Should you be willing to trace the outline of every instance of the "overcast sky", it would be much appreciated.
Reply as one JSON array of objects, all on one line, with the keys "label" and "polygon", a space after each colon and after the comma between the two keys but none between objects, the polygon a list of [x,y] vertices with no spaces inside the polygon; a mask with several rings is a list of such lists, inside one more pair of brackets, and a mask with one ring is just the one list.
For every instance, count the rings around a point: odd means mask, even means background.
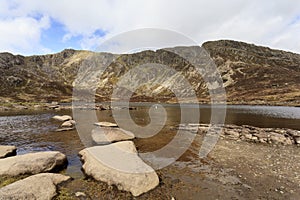
[{"label": "overcast sky", "polygon": [[207,40],[230,39],[242,41],[300,53],[300,0],[195,0],[51,0],[47,1],[37,0],[0,0],[0,52],[7,51],[17,54],[31,55],[57,52],[67,48],[94,50],[100,43],[107,39],[124,32],[141,28],[155,28],[172,30],[180,33],[190,38],[200,45]]}]

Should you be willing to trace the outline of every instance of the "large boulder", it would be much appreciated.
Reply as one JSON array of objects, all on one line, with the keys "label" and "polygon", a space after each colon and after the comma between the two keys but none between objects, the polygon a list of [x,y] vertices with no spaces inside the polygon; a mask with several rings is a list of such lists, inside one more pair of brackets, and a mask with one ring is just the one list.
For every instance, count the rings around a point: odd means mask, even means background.
[{"label": "large boulder", "polygon": [[68,115],[61,115],[63,116],[55,115],[57,116],[53,116],[52,119],[60,121],[65,121],[72,120],[72,117]]},{"label": "large boulder", "polygon": [[45,172],[50,172],[59,170],[64,168],[67,164],[67,157],[63,154],[59,152],[55,151],[51,151],[47,152],[44,152],[30,153],[23,155],[19,155],[2,159],[0,159],[0,175],[16,176],[24,174],[35,174]]},{"label": "large boulder", "polygon": [[116,185],[119,190],[123,190],[131,192],[134,196],[138,196],[146,192],[155,188],[159,183],[159,179],[155,171],[149,166],[141,160],[137,153],[134,143],[131,141],[124,141],[102,146],[96,146],[85,149],[79,152],[79,154],[84,163],[83,166],[83,170],[87,175],[92,177],[96,180],[105,182],[110,185]]},{"label": "large boulder", "polygon": [[92,130],[92,134],[91,134],[93,141],[97,144],[108,144],[114,142],[128,140],[134,139],[135,137],[133,133],[129,131],[124,130],[119,128],[101,127],[101,128],[99,127]]},{"label": "large boulder", "polygon": [[22,180],[17,181],[13,183],[1,188],[0,191],[0,200],[8,199],[29,200],[27,199],[46,200],[50,200],[54,198],[57,194],[56,190],[57,190],[56,186],[61,183],[67,181],[71,179],[70,177],[59,174],[45,173],[41,173],[43,174],[39,174],[28,177]]},{"label": "large boulder", "polygon": [[16,155],[16,150],[18,149],[14,146],[10,146],[0,145],[0,158],[5,158],[7,157]]}]

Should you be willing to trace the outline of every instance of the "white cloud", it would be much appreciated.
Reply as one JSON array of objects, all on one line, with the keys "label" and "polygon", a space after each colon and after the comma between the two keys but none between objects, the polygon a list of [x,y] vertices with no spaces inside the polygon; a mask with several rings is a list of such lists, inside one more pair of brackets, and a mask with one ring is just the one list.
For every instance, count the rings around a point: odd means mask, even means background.
[{"label": "white cloud", "polygon": [[[15,52],[19,48],[29,52],[32,51],[27,45],[33,42],[34,46],[38,46],[40,35],[47,26],[40,20],[34,19],[34,15],[48,16],[65,25],[66,35],[61,37],[65,41],[75,36],[82,36],[81,44],[83,48],[93,48],[97,42],[126,31],[139,28],[159,28],[173,30],[181,33],[191,38],[200,44],[206,40],[228,39],[242,40],[248,42],[289,50],[300,52],[299,25],[290,23],[300,14],[300,2],[292,0],[268,0],[264,1],[258,0],[247,1],[235,0],[222,1],[216,0],[188,0],[184,1],[180,0],[154,0],[148,1],[132,0],[53,0],[46,3],[39,0],[13,0],[15,1],[2,0],[0,3],[0,29],[6,29],[5,33],[0,32],[0,38],[5,38],[0,41],[0,50],[7,49]],[[30,31],[22,31],[18,34],[14,32],[21,23]],[[95,31],[100,29],[108,34],[104,37],[100,37],[94,34]],[[10,29],[7,29],[3,26],[10,22]],[[32,38],[38,38],[35,43]],[[23,19],[22,23],[16,22]]]},{"label": "white cloud", "polygon": [[22,53],[28,54],[33,53],[38,49],[41,53],[49,51],[45,47],[40,46],[41,31],[49,27],[49,17],[44,17],[39,20],[33,18],[27,17],[18,17],[20,18],[0,20],[0,45],[1,51],[5,51],[17,53],[23,54]]}]

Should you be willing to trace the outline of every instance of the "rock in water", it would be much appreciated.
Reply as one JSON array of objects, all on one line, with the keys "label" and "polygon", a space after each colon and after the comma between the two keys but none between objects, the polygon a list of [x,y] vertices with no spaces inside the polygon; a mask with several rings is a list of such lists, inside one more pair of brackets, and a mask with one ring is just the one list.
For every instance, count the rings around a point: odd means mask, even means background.
[{"label": "rock in water", "polygon": [[17,181],[0,189],[0,199],[12,199],[25,200],[29,199],[44,200],[50,200],[54,198],[57,194],[56,190],[56,186],[61,183],[67,181],[71,179],[70,177],[59,174],[45,173],[41,173],[43,174],[39,174],[28,177],[22,180]]},{"label": "rock in water", "polygon": [[0,158],[5,158],[7,157],[16,155],[16,150],[18,149],[14,146],[8,146],[0,145]]},{"label": "rock in water", "polygon": [[52,118],[52,119],[60,121],[65,121],[72,120],[72,117],[68,115],[65,115],[61,116],[57,115],[53,117]]},{"label": "rock in water", "polygon": [[24,174],[35,174],[45,172],[49,172],[58,170],[63,168],[66,167],[67,161],[67,157],[63,154],[59,152],[55,151],[48,151],[50,152],[45,152],[29,153],[24,155],[20,155],[12,157],[1,159],[0,160],[0,175],[16,176]]},{"label": "rock in water", "polygon": [[149,166],[141,160],[137,153],[134,143],[131,141],[124,141],[102,146],[96,146],[85,149],[79,152],[79,154],[84,162],[83,167],[84,172],[89,176],[93,177],[96,180],[105,182],[111,185],[116,185],[119,190],[125,190],[131,192],[134,196],[138,196],[146,192],[155,188],[159,183],[159,179],[155,171]]},{"label": "rock in water", "polygon": [[76,122],[73,120],[70,120],[63,122],[61,126],[62,127],[72,127],[76,125]]},{"label": "rock in water", "polygon": [[94,123],[94,125],[104,127],[118,127],[118,125],[114,123],[108,122],[96,122],[98,123]]},{"label": "rock in water", "polygon": [[129,131],[124,130],[119,128],[101,127],[99,127],[92,130],[92,138],[95,143],[100,144],[108,144],[114,142],[128,140],[134,139],[135,137],[133,133]]}]

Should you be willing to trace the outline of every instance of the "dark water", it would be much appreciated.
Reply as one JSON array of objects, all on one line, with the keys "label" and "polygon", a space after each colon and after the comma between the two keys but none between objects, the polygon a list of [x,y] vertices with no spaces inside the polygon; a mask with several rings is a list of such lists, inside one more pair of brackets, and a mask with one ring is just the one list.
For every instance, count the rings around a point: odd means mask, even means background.
[{"label": "dark water", "polygon": [[[77,155],[80,150],[84,148],[77,131],[55,132],[56,128],[61,124],[51,119],[52,116],[59,114],[72,114],[72,110],[66,110],[62,111],[30,111],[8,112],[0,113],[0,145],[15,145],[18,149],[17,153],[22,154],[30,152],[56,150],[66,154],[68,158],[69,164],[66,173],[74,177],[78,176],[82,176],[80,169],[81,164]],[[300,108],[294,107],[251,106],[228,106],[227,110],[225,123],[229,124],[244,125],[251,125],[259,127],[267,127],[288,128],[300,130]],[[140,125],[147,125],[151,121],[148,114],[149,108],[151,104],[134,104],[138,110],[131,110],[130,113],[133,120]],[[181,111],[179,105],[164,105],[167,115],[165,126],[173,126],[179,124]],[[209,106],[201,105],[202,106],[186,104],[183,109],[192,111],[200,108],[200,123],[209,123],[211,116],[211,110]],[[100,121],[104,120],[114,122],[111,111],[97,111],[97,116]]]}]

